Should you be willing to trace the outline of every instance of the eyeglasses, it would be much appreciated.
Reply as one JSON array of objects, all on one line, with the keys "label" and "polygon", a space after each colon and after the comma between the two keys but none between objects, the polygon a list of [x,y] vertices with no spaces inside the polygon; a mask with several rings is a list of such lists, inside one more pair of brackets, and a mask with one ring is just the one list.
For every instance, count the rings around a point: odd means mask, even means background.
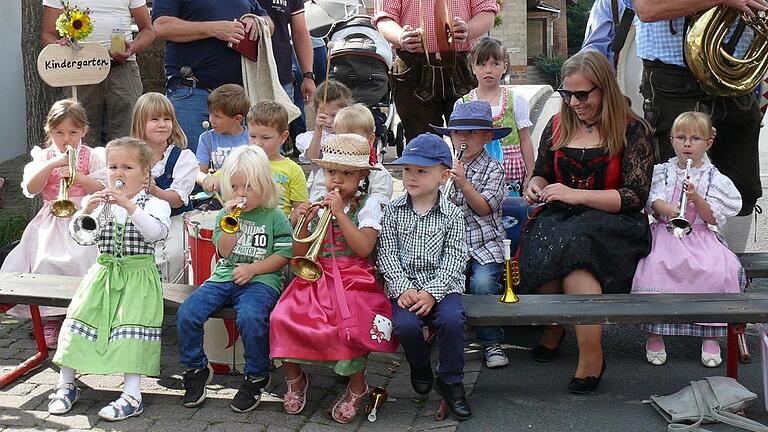
[{"label": "eyeglasses", "polygon": [[578,101],[583,102],[588,101],[590,93],[597,89],[599,87],[595,86],[588,91],[571,91],[560,88],[557,91],[565,102],[570,103],[572,97],[575,97]]},{"label": "eyeglasses", "polygon": [[682,135],[676,136],[670,136],[672,141],[677,144],[685,144],[689,139],[692,145],[700,145],[705,142],[710,140],[710,138],[703,138],[695,136],[689,137]]}]

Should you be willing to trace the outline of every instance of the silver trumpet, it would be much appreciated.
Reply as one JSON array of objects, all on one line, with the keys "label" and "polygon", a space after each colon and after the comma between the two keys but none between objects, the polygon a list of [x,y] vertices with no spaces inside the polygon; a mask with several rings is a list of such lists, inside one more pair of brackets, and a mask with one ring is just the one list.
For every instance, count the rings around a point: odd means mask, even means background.
[{"label": "silver trumpet", "polygon": [[[90,246],[96,244],[101,234],[102,227],[99,219],[109,220],[112,216],[111,204],[105,201],[98,209],[91,214],[81,214],[71,220],[69,227],[69,233],[75,242],[83,246]],[[116,189],[121,189],[124,185],[123,180],[116,180],[114,187]]]},{"label": "silver trumpet", "polygon": [[[453,194],[454,196],[453,186],[454,180],[451,176],[446,182],[443,191],[450,201],[453,201]],[[463,154],[467,147],[467,143],[462,143],[459,151],[456,156],[456,160],[460,161],[463,155]]]},{"label": "silver trumpet", "polygon": [[[689,185],[684,185],[681,189],[679,204],[679,211],[678,216],[668,221],[666,228],[669,233],[673,236],[679,238],[687,236],[692,230],[691,224],[685,217],[686,210],[688,202],[687,201],[687,196],[686,192]],[[686,182],[690,177],[690,172],[692,165],[692,159],[688,158],[686,161],[686,169],[684,178]]]}]

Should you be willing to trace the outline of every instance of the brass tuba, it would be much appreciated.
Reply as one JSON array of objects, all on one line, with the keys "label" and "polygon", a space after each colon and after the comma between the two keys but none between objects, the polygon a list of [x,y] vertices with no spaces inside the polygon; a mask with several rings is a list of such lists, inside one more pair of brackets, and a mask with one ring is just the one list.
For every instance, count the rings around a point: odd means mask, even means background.
[{"label": "brass tuba", "polygon": [[[757,12],[753,18],[744,12],[728,6],[720,5],[706,10],[694,16],[687,34],[684,49],[689,68],[704,90],[709,94],[721,96],[735,96],[747,94],[758,86],[768,71],[768,20],[763,12]],[[733,56],[733,52],[738,42],[747,28],[753,30],[754,36],[742,60]],[[731,28],[735,29],[731,35]]]},{"label": "brass tuba", "polygon": [[60,177],[59,193],[56,201],[51,204],[50,211],[54,216],[58,217],[67,218],[73,215],[77,210],[77,205],[69,199],[69,189],[74,182],[76,174],[77,162],[77,153],[71,146],[67,146],[66,151],[68,158],[68,165],[70,173],[69,177]]}]

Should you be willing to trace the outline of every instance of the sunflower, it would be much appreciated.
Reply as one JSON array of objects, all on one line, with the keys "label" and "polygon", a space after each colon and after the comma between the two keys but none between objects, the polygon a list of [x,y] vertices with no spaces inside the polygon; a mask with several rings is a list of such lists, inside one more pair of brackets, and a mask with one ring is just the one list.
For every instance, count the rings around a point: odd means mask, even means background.
[{"label": "sunflower", "polygon": [[78,42],[88,37],[93,32],[93,24],[89,15],[89,10],[87,9],[84,11],[75,6],[73,6],[67,1],[62,1],[63,11],[57,18],[56,23],[56,28],[60,36],[67,38],[73,42]]}]

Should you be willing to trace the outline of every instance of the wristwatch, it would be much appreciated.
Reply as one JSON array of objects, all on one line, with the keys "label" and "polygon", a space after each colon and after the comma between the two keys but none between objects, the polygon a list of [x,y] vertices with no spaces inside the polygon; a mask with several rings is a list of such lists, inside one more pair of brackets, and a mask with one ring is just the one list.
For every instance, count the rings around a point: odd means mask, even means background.
[{"label": "wristwatch", "polygon": [[311,71],[310,71],[303,73],[302,76],[305,79],[309,79],[313,81],[314,83],[315,79],[315,74]]}]

